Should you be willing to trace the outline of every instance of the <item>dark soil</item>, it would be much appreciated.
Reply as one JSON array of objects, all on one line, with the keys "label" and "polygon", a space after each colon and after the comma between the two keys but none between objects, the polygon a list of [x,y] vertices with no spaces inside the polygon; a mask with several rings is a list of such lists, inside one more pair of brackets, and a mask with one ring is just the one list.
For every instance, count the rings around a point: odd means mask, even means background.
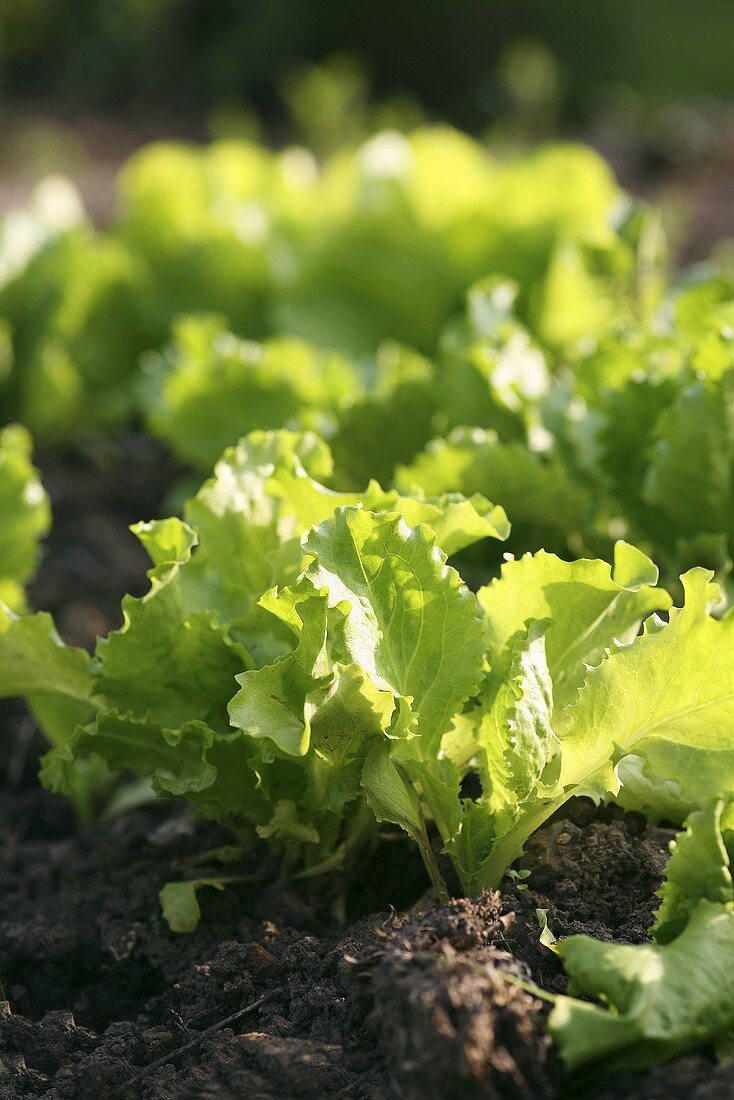
[{"label": "dark soil", "polygon": [[[505,893],[432,906],[422,867],[409,845],[396,835],[380,843],[352,881],[306,887],[285,881],[257,846],[224,873],[250,877],[223,892],[201,891],[202,922],[193,936],[173,935],[160,917],[157,893],[166,881],[221,871],[195,858],[230,839],[174,802],[149,805],[78,834],[65,802],[40,790],[35,777],[40,740],[22,705],[11,702],[0,713],[0,1097],[63,1100],[235,1100],[308,1100],[342,1096],[359,1100],[450,1100],[461,1097],[518,1100],[734,1100],[732,1071],[694,1054],[642,1074],[608,1077],[571,1092],[544,1029],[547,1005],[512,981],[524,977],[553,992],[565,988],[557,958],[539,944],[536,909],[543,908],[556,935],[584,932],[619,942],[644,942],[671,833],[634,816],[577,803],[533,839],[522,864],[531,873],[521,890],[508,879]],[[140,513],[156,515],[173,473],[159,452],[133,438],[114,442],[102,470],[94,453],[43,457],[47,483],[55,497],[57,527],[33,597],[56,613],[66,637],[83,645],[119,622],[117,606],[122,590],[144,588],[145,558],[122,532]]]},{"label": "dark soil", "polygon": [[28,595],[35,606],[53,613],[61,636],[69,643],[91,648],[97,635],[104,635],[121,625],[120,601],[127,592],[140,596],[146,587],[145,572],[151,565],[139,542],[129,530],[130,524],[162,516],[165,498],[176,477],[175,467],[161,447],[152,438],[131,433],[108,438],[94,437],[62,450],[42,450],[34,456],[52,501],[53,522],[44,559]]}]

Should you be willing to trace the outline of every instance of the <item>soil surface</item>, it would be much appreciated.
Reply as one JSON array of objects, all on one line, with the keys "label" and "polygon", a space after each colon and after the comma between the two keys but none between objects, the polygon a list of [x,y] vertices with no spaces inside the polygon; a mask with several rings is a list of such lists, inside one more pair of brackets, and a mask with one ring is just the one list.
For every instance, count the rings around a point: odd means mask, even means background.
[{"label": "soil surface", "polygon": [[[434,906],[419,859],[400,835],[389,834],[373,849],[356,879],[306,885],[286,882],[263,849],[256,845],[224,872],[246,880],[223,891],[201,891],[202,921],[195,935],[173,935],[161,918],[157,892],[168,881],[223,873],[210,852],[231,840],[220,828],[195,819],[180,803],[159,801],[79,832],[65,801],[40,790],[36,777],[41,741],[21,703],[5,703],[0,711],[0,1097],[63,1100],[235,1100],[307,1100],[341,1096],[361,1100],[451,1100],[462,1097],[521,1100],[734,1100],[732,1069],[718,1066],[704,1053],[686,1056],[642,1074],[624,1074],[570,1086],[544,1031],[548,1005],[515,984],[520,977],[552,992],[566,988],[557,957],[540,945],[536,909],[545,909],[556,936],[584,932],[616,942],[643,943],[672,833],[614,809],[598,811],[582,801],[571,805],[531,841],[521,866],[531,873],[519,887],[508,878],[505,891]],[[94,633],[117,626],[121,592],[143,590],[146,563],[132,536],[122,537],[129,521],[159,514],[174,471],[156,448],[133,437],[111,443],[102,460],[95,452],[40,456],[57,515],[54,535],[33,592],[34,601],[53,610],[67,639],[90,646]]]},{"label": "soil surface", "polygon": [[96,637],[121,626],[120,601],[125,594],[141,595],[147,588],[146,573],[151,563],[136,537],[129,530],[130,524],[171,514],[164,504],[179,472],[163,448],[148,436],[132,433],[82,440],[63,449],[42,449],[33,457],[52,501],[53,523],[37,577],[29,588],[29,599],[34,606],[52,612],[61,636],[70,644],[92,648]]}]

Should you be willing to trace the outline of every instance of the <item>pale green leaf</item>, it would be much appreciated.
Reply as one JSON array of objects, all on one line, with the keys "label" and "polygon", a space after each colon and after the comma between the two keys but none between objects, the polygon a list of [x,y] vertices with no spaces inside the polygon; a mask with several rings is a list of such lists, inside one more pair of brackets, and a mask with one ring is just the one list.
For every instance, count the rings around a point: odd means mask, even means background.
[{"label": "pale green leaf", "polygon": [[507,674],[496,684],[490,683],[490,698],[485,705],[486,709],[477,729],[477,747],[480,753],[479,773],[485,787],[483,801],[494,819],[494,829],[501,833],[520,814],[524,803],[536,797],[543,773],[558,750],[558,741],[552,729],[553,703],[553,687],[546,660],[544,624],[532,623],[524,638],[516,640],[511,652]]},{"label": "pale green leaf", "polygon": [[327,694],[316,703],[307,704],[314,758],[310,771],[309,800],[320,808],[336,812],[357,795],[365,756],[377,739],[381,739],[386,733],[395,737],[395,701],[391,692],[378,690],[364,670],[355,665],[337,665],[333,668],[333,678]]},{"label": "pale green leaf", "polygon": [[717,384],[698,380],[682,389],[675,401],[659,420],[643,490],[643,499],[660,510],[676,534],[693,537],[704,532],[723,532],[734,536],[734,372],[730,371]]},{"label": "pale green leaf", "polygon": [[596,1070],[640,1069],[699,1046],[710,1045],[726,1038],[734,1027],[734,983],[725,979],[734,972],[734,907],[700,901],[680,936],[666,945],[623,945],[598,941],[586,936],[574,936],[558,944],[557,949],[571,977],[571,993],[604,1000],[606,1008],[571,996],[558,996],[548,1024],[568,1071],[592,1064]]},{"label": "pale green leaf", "polygon": [[318,830],[304,818],[305,814],[301,813],[293,800],[283,799],[275,803],[272,816],[267,824],[258,826],[257,833],[262,839],[275,839],[283,841],[287,844],[317,844],[320,840]]},{"label": "pale green leaf", "polygon": [[505,662],[507,649],[516,634],[531,620],[549,620],[546,635],[546,652],[557,706],[562,706],[572,699],[586,675],[586,666],[598,663],[607,648],[637,632],[640,621],[652,612],[668,610],[672,600],[664,590],[656,588],[658,571],[650,559],[629,544],[618,542],[615,547],[613,570],[604,561],[587,559],[569,562],[542,551],[503,564],[500,577],[479,591],[478,598],[486,616],[489,641],[489,658],[492,664]]},{"label": "pale green leaf", "polygon": [[512,524],[519,525],[536,538],[566,541],[570,533],[584,529],[589,503],[586,495],[572,484],[566,470],[554,455],[544,458],[531,452],[521,442],[503,443],[494,432],[475,428],[457,428],[445,439],[434,440],[407,466],[399,468],[395,483],[402,492],[411,493],[418,487],[429,497],[448,492],[459,492],[466,496],[479,493],[504,508]]},{"label": "pale green leaf", "polygon": [[[731,856],[724,841],[722,826],[728,808],[723,799],[708,804],[688,817],[685,828],[671,845],[671,855],[666,868],[666,877],[658,892],[661,902],[656,914],[652,934],[658,943],[666,943],[675,938],[684,928],[692,912],[702,898],[715,903],[734,903],[734,885],[731,872]],[[732,817],[733,800],[729,805],[729,817]]]},{"label": "pale green leaf", "polygon": [[559,769],[553,789],[539,790],[538,796],[505,834],[498,837],[482,875],[484,885],[495,886],[533,832],[573,795],[588,795],[596,800],[619,795],[624,761],[631,755],[662,780],[666,805],[670,805],[669,785],[676,784],[680,806],[690,808],[734,790],[734,683],[731,672],[734,656],[734,615],[717,622],[707,614],[710,573],[696,569],[683,577],[686,599],[685,608],[672,610],[670,624],[648,631],[628,645],[613,650],[597,667],[590,670],[576,698],[553,723],[560,738]]},{"label": "pale green leaf", "polygon": [[0,603],[0,697],[39,695],[55,695],[91,708],[94,700],[94,690],[89,657],[84,650],[65,645],[60,638],[50,615],[40,612],[27,616],[19,616]]},{"label": "pale green leaf", "polygon": [[363,667],[377,687],[409,702],[420,728],[419,754],[431,754],[452,717],[477,686],[482,668],[484,640],[475,597],[463,586],[457,572],[446,566],[444,557],[435,545],[435,535],[428,527],[409,528],[398,514],[378,514],[354,508],[341,508],[329,520],[313,530],[306,541],[306,549],[316,557],[308,572],[316,588],[326,588],[330,605],[348,608],[334,644],[345,661]]},{"label": "pale green leaf", "polygon": [[[283,508],[276,494],[271,491],[270,480],[274,471],[286,462],[297,462],[306,479],[309,475],[328,476],[331,471],[331,456],[325,444],[313,434],[282,431],[252,433],[226,452],[215,468],[214,475],[186,505],[184,515],[197,532],[201,545],[187,571],[187,578],[198,576],[224,591],[228,603],[232,605],[231,618],[242,614],[274,583],[284,583],[273,561],[284,545],[303,533],[296,516]],[[294,558],[293,576],[297,575],[302,561],[297,553]]]},{"label": "pale green leaf", "polygon": [[420,850],[423,860],[439,899],[448,901],[448,894],[431,849],[416,789],[400,765],[391,756],[389,745],[384,742],[375,745],[366,757],[361,779],[361,783],[369,805],[377,820],[396,824],[408,834]]},{"label": "pale green leaf", "polygon": [[[310,721],[306,706],[309,697],[327,687],[329,681],[317,667],[326,641],[326,601],[323,595],[302,585],[297,601],[289,604],[289,615],[297,616],[299,639],[293,651],[262,668],[248,671],[236,676],[240,687],[229,704],[229,716],[232,723],[252,738],[267,738],[283,752],[293,756],[302,756],[308,751],[310,742]],[[288,601],[288,589],[283,598]]]},{"label": "pale green leaf", "polygon": [[141,598],[126,597],[123,601],[124,626],[98,642],[94,664],[96,692],[103,696],[107,707],[148,719],[168,728],[176,728],[190,720],[200,720],[218,730],[226,731],[229,726],[225,708],[235,689],[235,676],[249,663],[245,649],[229,637],[216,612],[194,610],[197,601],[191,598],[191,587],[186,578],[194,542],[192,532],[177,521],[167,521],[163,524],[144,525],[140,533],[157,559],[166,552],[181,554],[178,559],[163,561],[149,572],[150,590]]},{"label": "pale green leaf", "polygon": [[31,440],[27,432],[19,425],[10,425],[0,431],[0,547],[0,599],[19,612],[24,606],[23,584],[30,579],[38,563],[40,540],[48,531],[51,521],[49,500],[31,460]]},{"label": "pale green leaf", "polygon": [[182,934],[191,934],[196,930],[201,918],[201,910],[197,895],[199,890],[205,887],[209,887],[222,891],[231,879],[217,877],[167,883],[158,893],[163,917],[172,932]]},{"label": "pale green leaf", "polygon": [[338,492],[327,488],[308,475],[295,457],[279,463],[267,485],[268,492],[283,503],[284,512],[297,518],[300,530],[305,531],[329,518],[337,508],[362,506],[366,511],[391,511],[400,513],[410,527],[425,523],[436,532],[438,546],[449,556],[479,540],[489,537],[504,540],[508,537],[510,528],[503,509],[492,504],[478,493],[468,499],[455,492],[428,498],[418,491],[412,495],[401,494],[396,490],[384,491],[374,479],[363,492]]},{"label": "pale green leaf", "polygon": [[631,753],[641,757],[662,780],[678,782],[683,801],[693,806],[734,789],[734,615],[717,622],[707,614],[709,573],[695,569],[682,578],[687,601],[683,609],[672,611],[670,625],[613,652],[601,665],[589,672],[576,704],[568,713],[562,743],[562,765],[558,788],[578,792],[617,793],[620,784],[611,763]]}]

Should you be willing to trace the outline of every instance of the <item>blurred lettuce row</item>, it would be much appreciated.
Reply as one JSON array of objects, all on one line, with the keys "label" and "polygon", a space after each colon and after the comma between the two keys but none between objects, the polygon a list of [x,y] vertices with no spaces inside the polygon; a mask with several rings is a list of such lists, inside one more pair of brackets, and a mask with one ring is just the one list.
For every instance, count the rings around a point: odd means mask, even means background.
[{"label": "blurred lettuce row", "polygon": [[117,211],[107,231],[92,228],[73,189],[61,180],[46,181],[24,210],[12,212],[0,225],[0,312],[3,340],[0,392],[5,418],[22,420],[40,438],[57,438],[122,423],[137,411],[139,356],[166,343],[173,318],[192,312],[219,313],[235,336],[248,340],[285,335],[311,340],[321,348],[361,359],[373,357],[381,342],[392,339],[431,356],[445,323],[456,313],[470,284],[491,273],[514,279],[520,289],[516,309],[540,340],[557,347],[596,331],[636,302],[641,221],[597,154],[580,146],[552,146],[509,159],[497,159],[476,141],[449,128],[422,128],[408,135],[385,130],[360,147],[332,154],[321,166],[305,148],[274,153],[253,141],[220,141],[208,146],[160,143],[137,152],[119,174]]},{"label": "blurred lettuce row", "polygon": [[[358,148],[335,153],[321,167],[307,150],[293,148],[274,155],[255,143],[221,142],[202,148],[173,145],[155,145],[134,156],[120,176],[118,235],[151,266],[162,320],[193,307],[225,313],[234,331],[247,337],[284,332],[305,337],[324,347],[358,355],[372,353],[382,339],[396,339],[429,354],[469,285],[486,274],[501,273],[518,281],[529,318],[542,320],[542,287],[559,246],[569,246],[583,253],[577,260],[589,277],[630,274],[634,258],[625,236],[626,202],[606,164],[587,147],[557,145],[505,160],[493,157],[478,141],[451,129],[422,127],[408,135],[384,130]],[[578,335],[585,334],[586,318],[581,317]]]},{"label": "blurred lettuce row", "polygon": [[134,410],[131,383],[139,356],[151,338],[143,315],[149,295],[146,270],[120,239],[96,232],[88,222],[76,190],[63,178],[48,178],[38,188],[25,208],[9,212],[0,225],[0,404],[4,421],[17,420],[25,424],[39,440],[67,439],[84,430],[108,427],[125,422]]},{"label": "blurred lettuce row", "polygon": [[31,441],[27,432],[21,425],[12,425],[0,430],[0,514],[2,521],[0,528],[0,617],[24,611],[26,607],[24,587],[33,575],[38,564],[40,541],[49,530],[51,522],[51,512],[48,498],[31,459]]}]

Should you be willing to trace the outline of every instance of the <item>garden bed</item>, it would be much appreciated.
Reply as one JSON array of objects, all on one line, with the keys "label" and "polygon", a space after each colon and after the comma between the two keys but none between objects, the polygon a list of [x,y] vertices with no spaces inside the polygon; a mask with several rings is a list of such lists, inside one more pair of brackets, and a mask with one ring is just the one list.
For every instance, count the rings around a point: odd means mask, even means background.
[{"label": "garden bed", "polygon": [[[0,888],[2,980],[8,1004],[0,1021],[0,1043],[6,1072],[2,1095],[69,1098],[124,1097],[275,1097],[445,1098],[470,1094],[485,1097],[553,1097],[565,1095],[558,1064],[544,1032],[545,1004],[512,982],[529,978],[550,991],[563,991],[565,978],[554,955],[539,944],[536,908],[548,908],[550,925],[558,935],[583,932],[615,942],[642,943],[652,914],[654,890],[660,878],[670,833],[613,810],[594,815],[582,802],[536,837],[527,854],[528,888],[434,907],[424,894],[423,870],[403,840],[385,841],[374,853],[359,880],[343,884],[347,923],[334,916],[339,897],[278,881],[262,852],[253,850],[240,870],[262,880],[202,894],[202,922],[193,936],[171,934],[161,917],[156,894],[164,883],[185,874],[193,856],[227,839],[217,829],[163,803],[123,816],[103,831],[90,830],[77,837],[60,801],[31,787],[30,769],[26,788],[4,796]],[[579,1096],[709,1100],[734,1095],[729,1069],[700,1056],[688,1056],[648,1072],[587,1083]],[[5,712],[4,731],[19,721],[19,711]]]},{"label": "garden bed", "polygon": [[[572,1096],[621,1100],[723,1100],[734,1095],[731,1069],[699,1053],[645,1072],[566,1084],[545,1031],[546,1004],[528,991],[528,981],[551,993],[563,991],[565,978],[554,953],[540,944],[537,909],[545,909],[556,936],[583,932],[614,942],[644,943],[672,832],[615,809],[595,811],[588,802],[574,802],[532,839],[522,865],[531,875],[518,885],[506,878],[504,892],[434,906],[420,859],[397,833],[388,832],[353,878],[300,884],[283,879],[265,849],[255,846],[228,872],[248,879],[223,891],[201,891],[202,919],[196,934],[170,933],[160,914],[157,893],[166,882],[209,871],[199,855],[228,841],[227,835],[171,802],[150,805],[78,832],[65,802],[39,789],[35,765],[42,746],[22,706],[12,702],[0,711],[0,976],[5,1004],[0,1010],[0,1096],[68,1098],[345,1097],[373,1100]],[[115,441],[103,457],[43,455],[44,476],[56,506],[54,534],[32,598],[53,611],[67,640],[89,645],[95,633],[115,628],[121,592],[144,589],[145,558],[121,532],[139,514],[156,515],[173,473],[157,449],[133,437]]]}]

